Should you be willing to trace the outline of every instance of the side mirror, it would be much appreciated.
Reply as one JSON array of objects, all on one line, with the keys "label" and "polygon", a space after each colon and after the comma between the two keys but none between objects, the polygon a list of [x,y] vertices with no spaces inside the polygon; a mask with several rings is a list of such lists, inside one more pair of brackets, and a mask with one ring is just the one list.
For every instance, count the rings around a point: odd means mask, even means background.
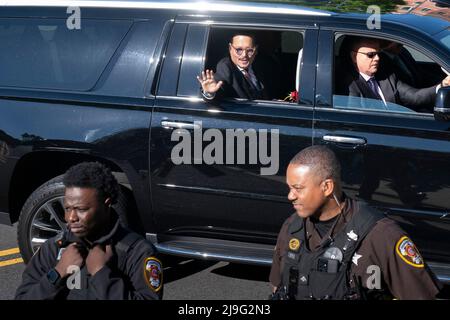
[{"label": "side mirror", "polygon": [[447,87],[443,87],[438,90],[436,97],[434,111],[434,118],[439,121],[450,121],[450,88],[448,85]]}]

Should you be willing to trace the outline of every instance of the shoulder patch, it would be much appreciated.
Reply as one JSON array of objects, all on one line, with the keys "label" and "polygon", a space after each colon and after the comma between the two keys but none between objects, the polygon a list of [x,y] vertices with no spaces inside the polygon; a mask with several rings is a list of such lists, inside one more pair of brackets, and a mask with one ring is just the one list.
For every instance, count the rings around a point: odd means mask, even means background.
[{"label": "shoulder patch", "polygon": [[146,283],[153,291],[157,292],[162,288],[163,280],[162,266],[161,261],[154,257],[149,257],[144,260],[144,276]]},{"label": "shoulder patch", "polygon": [[398,241],[395,248],[396,252],[400,257],[403,261],[412,266],[418,268],[424,268],[424,263],[423,259],[415,245],[407,236],[402,236]]}]

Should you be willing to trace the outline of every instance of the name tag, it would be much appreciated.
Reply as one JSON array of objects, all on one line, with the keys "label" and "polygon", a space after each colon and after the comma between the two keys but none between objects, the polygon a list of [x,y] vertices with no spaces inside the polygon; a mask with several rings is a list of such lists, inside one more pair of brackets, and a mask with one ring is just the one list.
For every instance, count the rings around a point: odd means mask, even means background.
[{"label": "name tag", "polygon": [[297,254],[296,254],[292,252],[288,252],[287,257],[288,255],[288,258],[295,260],[297,259]]}]

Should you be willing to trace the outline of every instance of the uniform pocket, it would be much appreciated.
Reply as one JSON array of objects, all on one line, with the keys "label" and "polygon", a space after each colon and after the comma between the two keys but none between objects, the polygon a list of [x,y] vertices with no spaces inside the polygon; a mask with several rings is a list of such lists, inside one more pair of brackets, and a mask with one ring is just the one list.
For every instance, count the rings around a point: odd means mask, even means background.
[{"label": "uniform pocket", "polygon": [[348,284],[345,270],[336,273],[332,273],[315,271],[310,272],[310,290],[314,299],[344,299],[347,292]]}]

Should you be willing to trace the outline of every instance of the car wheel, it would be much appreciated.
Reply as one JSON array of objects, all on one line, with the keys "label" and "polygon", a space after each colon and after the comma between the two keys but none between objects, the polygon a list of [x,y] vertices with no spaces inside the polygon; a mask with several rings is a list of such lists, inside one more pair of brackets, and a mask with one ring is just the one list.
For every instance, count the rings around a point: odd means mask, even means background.
[{"label": "car wheel", "polygon": [[[22,257],[26,263],[30,260],[33,255],[44,242],[62,232],[65,225],[63,200],[64,196],[63,174],[46,182],[33,192],[26,201],[21,211],[17,231],[18,243]],[[117,203],[113,207],[119,216],[122,224],[126,226],[126,216],[127,200],[123,193],[120,193]]]}]

